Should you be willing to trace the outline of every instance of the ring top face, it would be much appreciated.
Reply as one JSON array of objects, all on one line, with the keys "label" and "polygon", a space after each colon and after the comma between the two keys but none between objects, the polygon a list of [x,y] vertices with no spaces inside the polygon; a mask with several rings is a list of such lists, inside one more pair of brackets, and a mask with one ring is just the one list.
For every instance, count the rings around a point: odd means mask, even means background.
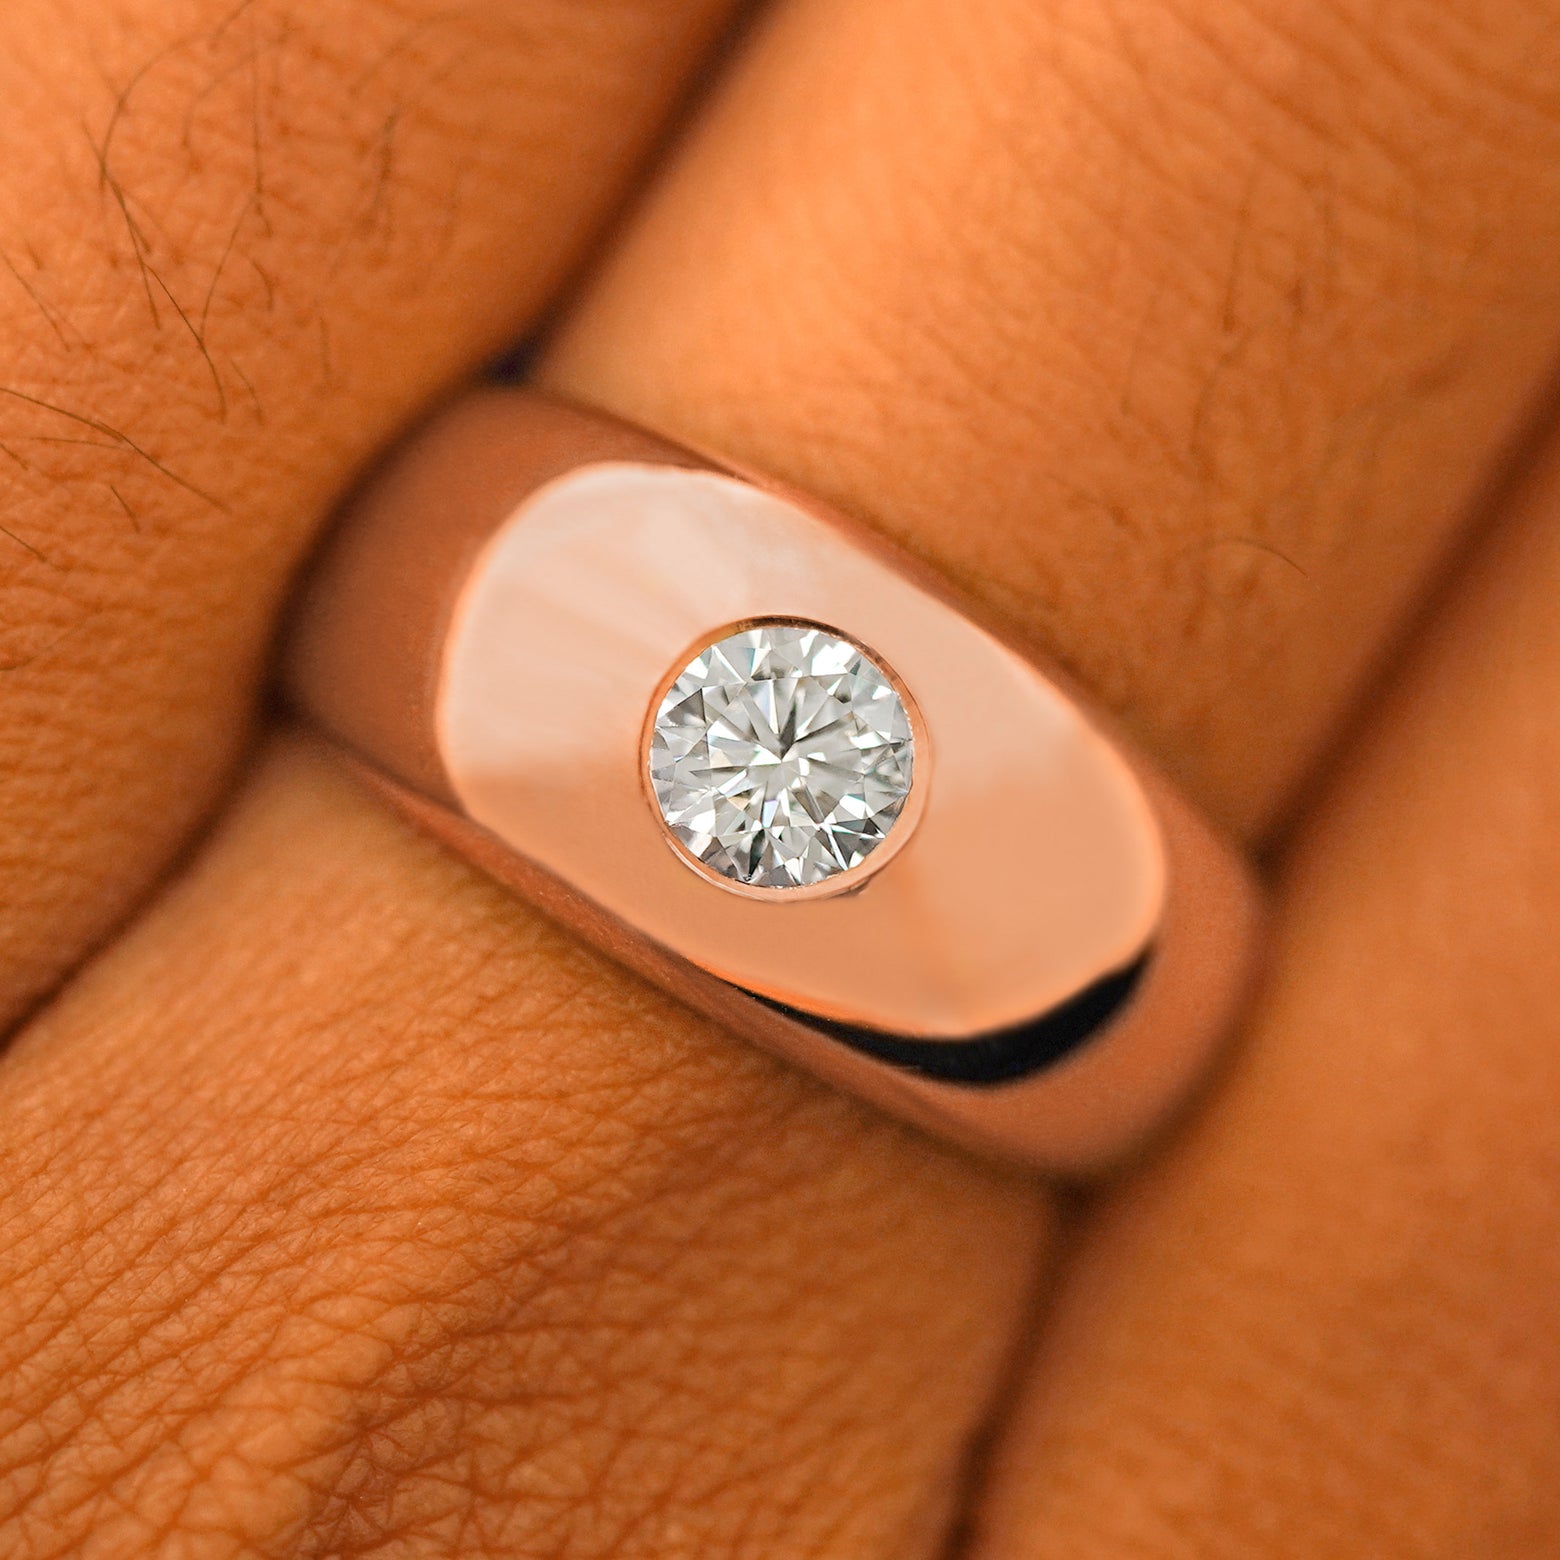
[{"label": "ring top face", "polygon": [[[723,984],[819,1019],[895,1035],[955,1042],[1020,1025],[1140,961],[1162,922],[1168,881],[1162,835],[1146,795],[1126,758],[1044,674],[835,525],[784,497],[720,473],[618,461],[580,466],[531,493],[492,535],[466,579],[444,643],[435,717],[441,761],[464,815],[610,918]],[[836,729],[798,752],[793,730],[809,702],[829,695]]]},{"label": "ring top face", "polygon": [[907,705],[883,667],[860,645],[816,623],[780,620],[750,624],[705,645],[678,674],[659,702],[650,730],[648,769],[651,789],[670,836],[693,865],[720,881],[780,893],[823,884],[844,888],[857,882],[900,818],[913,783],[915,744]]}]

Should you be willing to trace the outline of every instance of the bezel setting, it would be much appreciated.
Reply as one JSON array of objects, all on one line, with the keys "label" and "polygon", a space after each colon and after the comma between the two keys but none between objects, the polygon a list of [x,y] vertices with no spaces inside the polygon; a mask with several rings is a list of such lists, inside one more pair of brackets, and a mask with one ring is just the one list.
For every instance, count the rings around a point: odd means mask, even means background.
[{"label": "bezel setting", "polygon": [[[907,843],[924,808],[930,768],[930,741],[914,698],[883,655],[836,626],[795,614],[777,613],[737,620],[715,629],[691,643],[658,684],[649,703],[641,743],[641,770],[648,800],[664,830],[668,845],[699,878],[725,890],[772,902],[788,902],[857,891]],[[689,682],[689,696],[696,694],[700,660],[749,635],[767,630],[790,630],[819,635],[823,642],[812,653],[838,646],[856,657],[873,695],[886,694],[893,704],[867,713],[903,730],[903,736],[887,735],[857,778],[860,783],[832,799],[807,785],[805,756],[800,774],[769,802],[827,815],[815,818],[825,860],[848,831],[836,831],[827,814],[844,808],[846,816],[868,805],[873,789],[890,791],[887,803],[870,809],[881,832],[847,863],[833,850],[837,866],[784,882],[759,882],[721,867],[722,837],[708,833],[711,844],[700,849],[701,831],[687,828],[678,817],[668,765],[667,748],[676,746],[681,734],[670,718],[670,699],[680,683]],[[726,818],[725,851],[737,839],[745,847],[763,849],[772,830],[767,821],[747,826],[739,815],[753,788],[743,786],[743,764],[732,763],[732,792],[739,816]],[[858,732],[833,732],[836,756],[848,758],[851,735],[871,735],[859,709],[847,709],[845,719],[854,721]],[[738,752],[749,734],[756,750],[777,732],[742,733],[728,729],[727,739]],[[684,805],[703,805],[704,795],[684,794]],[[825,678],[830,674],[803,669],[797,678]],[[718,804],[721,787],[706,788],[711,805]],[[896,769],[903,770],[903,786],[895,792]],[[731,684],[728,677],[713,684],[722,689]],[[758,677],[756,683],[787,680]],[[776,754],[776,763],[783,763],[789,754]]]}]

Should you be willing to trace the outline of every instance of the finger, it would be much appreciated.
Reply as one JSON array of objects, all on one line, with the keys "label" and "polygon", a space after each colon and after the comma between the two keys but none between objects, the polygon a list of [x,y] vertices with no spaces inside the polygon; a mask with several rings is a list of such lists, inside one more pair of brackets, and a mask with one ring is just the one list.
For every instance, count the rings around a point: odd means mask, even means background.
[{"label": "finger", "polygon": [[355,466],[438,387],[536,315],[623,184],[726,6],[719,0],[510,1],[485,7],[176,0],[132,9],[24,0],[0,11],[0,326],[0,733],[0,1023],[36,996],[125,910],[208,806],[240,743],[277,599],[323,509]]},{"label": "finger", "polygon": [[[27,1335],[38,1390],[69,1406],[58,1422],[13,1441],[12,1461],[88,1498],[53,1506],[21,1482],[17,1509],[69,1539],[107,1511],[229,1507],[249,1488],[265,1523],[279,1488],[304,1491],[287,1513],[326,1550],[340,1509],[401,1540],[438,1516],[487,1544],[614,1554],[727,1551],[913,1555],[934,1551],[1036,1263],[1043,1210],[1015,1204],[1012,1187],[838,1102],[570,951],[492,893],[455,915],[470,880],[373,817],[313,766],[277,771],[177,918],[150,923],[20,1054],[32,1117],[91,1123],[112,1150],[54,1142],[17,1164],[35,1206],[78,1205],[110,1162],[125,1211],[87,1251],[91,1280],[70,1280],[82,1243],[38,1238],[15,1275],[21,1293],[66,1292],[71,1331],[113,1339],[124,1304],[176,1255],[185,1283],[162,1304],[156,1341],[124,1356],[176,1355],[189,1389],[162,1409],[170,1377]],[[1201,597],[1170,564],[1217,533],[1164,458],[1154,484],[1108,454],[1128,428],[1079,412],[1065,450],[1049,417],[1094,382],[1044,329],[995,320],[1063,306],[1045,286],[1065,255],[1064,234],[1037,248],[1044,206],[1099,163],[1102,144],[1049,112],[1079,61],[1053,61],[1028,7],[874,6],[796,8],[758,44],[663,193],[552,368],[553,381],[807,481],[868,512],[998,597],[1069,579],[1068,616],[1027,617],[1126,706],[1229,818],[1262,815],[1326,724],[1332,685],[1308,680],[1307,657],[1362,665],[1404,590],[1380,558],[1425,566],[1437,517],[1391,438],[1395,498],[1366,484],[1352,524],[1335,492],[1318,500],[1316,575],[1337,606],[1335,624],[1252,574],[1256,602],[1201,633],[1257,646],[1229,713],[1207,679],[1218,659],[1200,638],[1166,637]],[[1448,493],[1488,459],[1545,327],[1549,254],[1530,230],[1489,248],[1533,262],[1520,274],[1479,253],[1472,282],[1488,319],[1475,322],[1447,288],[1420,333],[1396,316],[1385,370],[1337,345],[1413,452],[1436,451]],[[1203,506],[1282,508],[1232,427],[1232,406],[1267,409],[1263,377],[1230,367],[1205,329],[1146,343],[1137,382],[1156,387],[1156,416],[1220,430]],[[348,1349],[312,1414],[267,1410],[273,1357],[286,1377],[296,1344],[255,1328],[251,1313],[282,1318],[322,1261],[330,1291],[372,1310],[385,1293],[380,1263],[390,1261],[402,1326],[353,1345],[384,1365],[383,1388]],[[1457,174],[1425,179],[1427,252],[1448,259],[1466,206],[1545,188],[1534,167],[1448,130],[1423,155]],[[1230,269],[1231,253],[1197,250],[1215,158],[1189,139],[1163,173],[1156,137],[1127,230]],[[297,1084],[276,1115],[328,1124],[327,1190],[361,1220],[339,1259],[318,1254],[334,1205],[256,1193],[315,1173],[308,1148],[271,1134],[250,1055]],[[907,131],[898,105],[950,60],[968,61],[982,156],[945,157]],[[175,1229],[153,1251],[131,1237],[192,1143],[212,1143],[201,1184],[245,1188],[228,1214]],[[1054,470],[1113,480],[1142,534],[1130,547],[1076,509],[1040,529],[1031,518]],[[1296,437],[1313,453],[1338,423],[1346,376],[1287,387],[1285,436],[1249,442],[1263,473]],[[1010,137],[1034,115],[1050,181],[1034,193],[1016,171],[970,229],[957,225],[980,167],[1003,168]],[[904,332],[821,302],[834,274],[854,288],[886,285],[904,264],[923,280],[924,304],[903,284]],[[1339,108],[1327,127],[1340,181],[1376,157],[1382,125]],[[226,1220],[259,1203],[269,1225],[238,1281],[223,1282]],[[84,1043],[114,1023],[143,1034],[109,1096],[76,1104],[117,1037]],[[871,243],[828,217],[804,246],[771,207],[861,211],[871,196]],[[1460,350],[1449,399],[1474,425],[1455,428],[1423,379],[1450,329]],[[1207,72],[1195,101],[1238,97],[1239,85],[1182,36],[1178,69]],[[166,1481],[151,1493],[116,1446],[129,1426]],[[856,189],[837,175],[909,133],[912,140]],[[1229,118],[1227,155],[1288,121],[1275,109],[1257,124]],[[342,1423],[373,1427],[334,1465],[319,1450]],[[466,1240],[471,1186],[494,1198],[493,1220]],[[1329,302],[1343,344],[1367,313],[1345,297]],[[992,382],[1012,409],[967,416],[960,408]],[[1374,209],[1354,184],[1338,221],[1352,234]],[[184,1093],[173,1142],[141,1129]],[[1197,414],[1209,378],[1249,397]],[[670,233],[681,221],[703,241],[684,267]],[[1484,64],[1498,63],[1526,13],[1510,13]],[[1458,114],[1490,109],[1470,67]],[[777,239],[795,259],[790,290],[768,260]],[[1404,118],[1393,144],[1416,156],[1423,134]],[[734,299],[745,294],[765,324],[738,329]],[[239,995],[253,989],[277,1006],[246,1018]],[[1529,333],[1518,341],[1508,294],[1523,295]],[[942,260],[929,234],[972,235]],[[416,1376],[428,1353],[461,1364]],[[220,1420],[236,1394],[254,1417]],[[1284,763],[1266,757],[1268,717]],[[746,1287],[777,1266],[778,1288]]]},{"label": "finger", "polygon": [[1560,634],[1552,607],[1560,582],[1560,451],[1552,451],[1513,528],[1500,536],[1462,598],[1410,666],[1383,720],[1302,837],[1287,877],[1279,971],[1240,1067],[1176,1152],[1106,1204],[1058,1304],[982,1508],[977,1556],[1206,1556],[1543,1557],[1560,1547],[1560,1345],[1553,1318],[1560,1273],[1560,1060],[1554,1044],[1560,910],[1560,743],[1552,713],[1560,693]]},{"label": "finger", "polygon": [[0,1547],[7,1555],[193,1553],[204,1555],[410,1553],[640,1557],[931,1555],[1024,1297],[1038,1217],[1026,1188],[960,1160],[802,1080],[607,968],[548,923],[405,831],[319,757],[290,748],[267,764],[197,871],[25,1034],[0,1067],[8,1125],[0,1140],[0,1369],[10,1384],[0,1414]]},{"label": "finger", "polygon": [[1559,130],[1547,3],[1262,4],[1029,5],[1010,0],[799,0],[775,16],[742,89],[722,98],[565,333],[548,377],[617,411],[780,471],[891,530],[1006,613],[1033,627],[1237,828],[1273,818],[1432,566],[1553,357],[1560,320]]}]

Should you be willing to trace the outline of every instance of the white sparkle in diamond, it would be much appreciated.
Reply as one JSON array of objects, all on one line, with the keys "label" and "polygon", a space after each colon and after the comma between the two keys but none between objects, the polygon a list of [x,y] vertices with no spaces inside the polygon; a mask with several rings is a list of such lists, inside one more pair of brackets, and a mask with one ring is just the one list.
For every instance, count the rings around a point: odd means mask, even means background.
[{"label": "white sparkle in diamond", "polygon": [[712,871],[742,884],[781,890],[816,883],[859,865],[882,843],[901,811],[911,788],[914,740],[904,703],[884,673],[861,648],[814,624],[776,621],[748,627],[707,646],[679,674],[657,709],[648,758],[652,788],[666,824],[683,849]]}]

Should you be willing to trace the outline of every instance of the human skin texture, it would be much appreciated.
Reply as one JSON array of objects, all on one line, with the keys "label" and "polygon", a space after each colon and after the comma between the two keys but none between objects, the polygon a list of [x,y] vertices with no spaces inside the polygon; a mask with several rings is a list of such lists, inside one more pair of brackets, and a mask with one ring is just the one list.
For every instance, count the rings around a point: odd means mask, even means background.
[{"label": "human skin texture", "polygon": [[[1395,4],[782,0],[716,61],[719,6],[642,0],[93,6],[20,1],[0,13],[1,558],[0,997],[16,1028],[0,1069],[0,1551],[9,1555],[697,1557],[1552,1555],[1558,1542],[1555,1152],[1554,977],[1556,479],[1499,480],[1542,447],[1560,322],[1560,6],[1535,0]],[[599,959],[388,815],[261,700],[266,647],[307,544],[356,468],[443,389],[545,314],[539,382],[808,487],[900,540],[1057,653],[1225,825],[1274,857],[1279,933],[1266,992],[1195,1113],[1117,1178],[1071,1198],[943,1149],[765,1058]]]}]

